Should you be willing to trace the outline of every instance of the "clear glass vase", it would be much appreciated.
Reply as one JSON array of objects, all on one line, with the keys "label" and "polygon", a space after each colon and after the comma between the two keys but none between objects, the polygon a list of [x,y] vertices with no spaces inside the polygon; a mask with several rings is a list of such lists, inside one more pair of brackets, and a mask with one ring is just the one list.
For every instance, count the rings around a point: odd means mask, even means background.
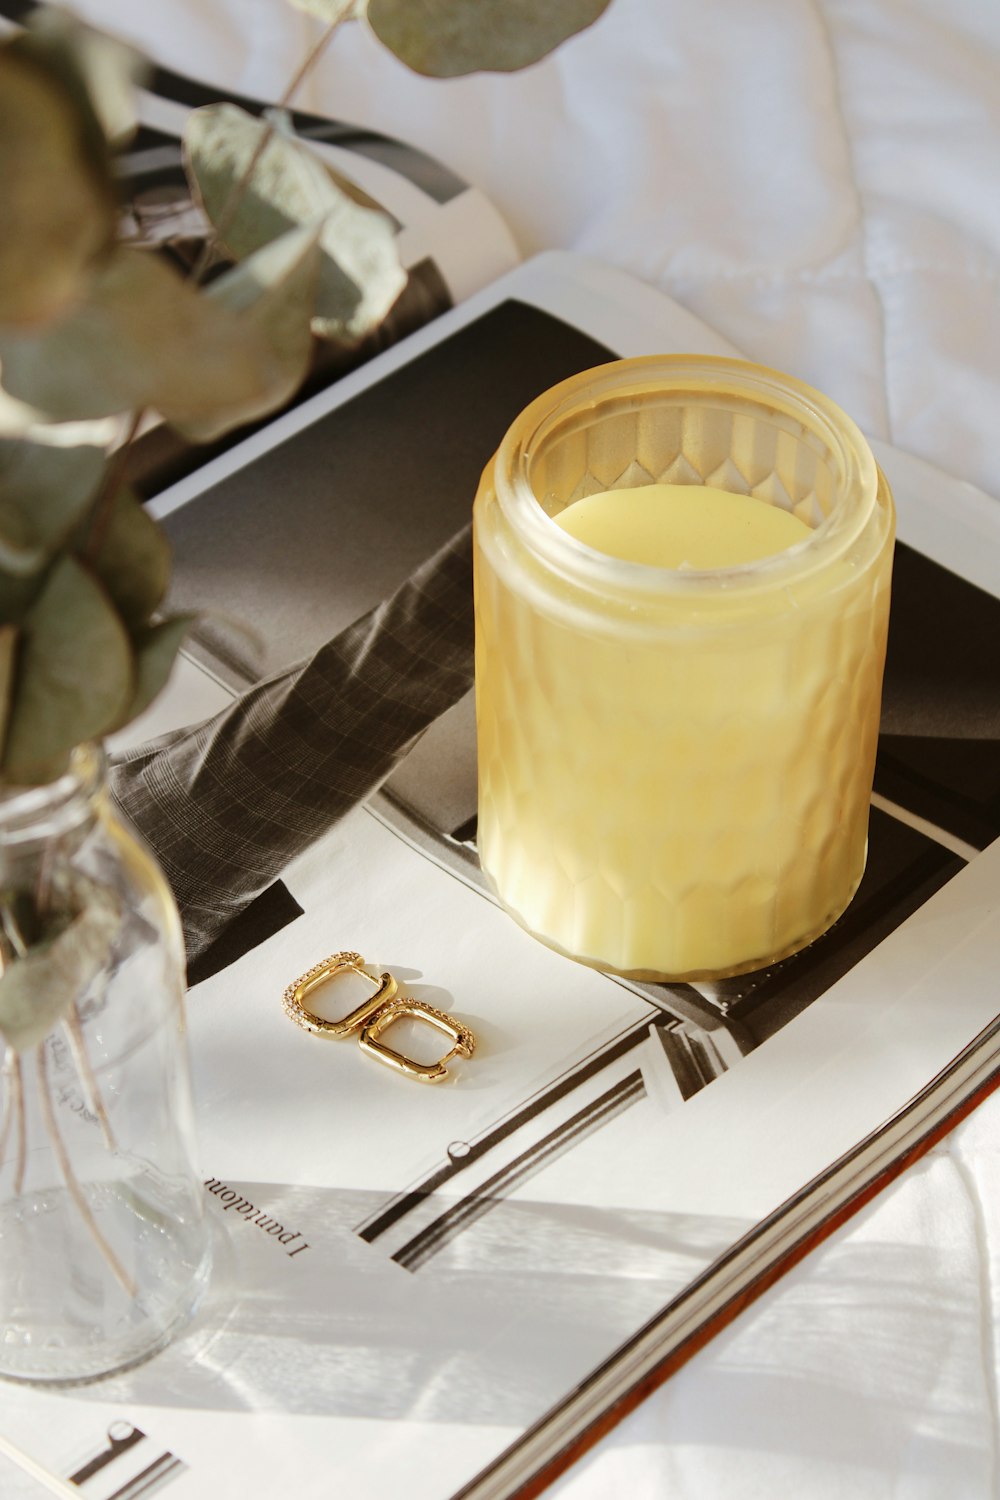
[{"label": "clear glass vase", "polygon": [[53,1382],[84,1381],[137,1362],[167,1342],[192,1313],[208,1278],[209,1244],[201,1184],[194,1168],[192,1108],[185,1033],[183,944],[174,900],[152,856],[115,814],[106,792],[103,753],[92,746],[75,751],[68,773],[50,785],[0,792],[0,1034],[4,1047],[0,1095],[0,1375],[16,1379]]}]

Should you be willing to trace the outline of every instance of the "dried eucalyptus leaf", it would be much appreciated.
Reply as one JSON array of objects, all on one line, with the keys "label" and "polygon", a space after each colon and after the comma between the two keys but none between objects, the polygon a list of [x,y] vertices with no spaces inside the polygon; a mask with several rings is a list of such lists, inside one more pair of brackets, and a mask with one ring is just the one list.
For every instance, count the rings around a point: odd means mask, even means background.
[{"label": "dried eucalyptus leaf", "polygon": [[136,667],[136,684],[134,696],[121,723],[130,723],[153,702],[167,682],[180,647],[195,621],[195,615],[185,614],[167,618],[134,634],[133,639]]},{"label": "dried eucalyptus leaf", "polygon": [[111,176],[103,153],[92,150],[90,126],[73,95],[36,58],[23,56],[16,41],[0,46],[0,180],[3,186],[3,211],[0,215],[0,323],[29,328],[57,317],[82,294],[96,261],[111,243],[117,219]]},{"label": "dried eucalyptus leaf", "polygon": [[[341,187],[316,154],[271,121],[264,123],[233,105],[218,103],[192,112],[185,135],[185,149],[189,170],[204,209],[231,254],[238,261],[292,228],[322,224],[320,243],[323,252],[313,330],[323,336],[356,341],[380,323],[405,285],[405,275],[399,263],[392,221],[383,213],[363,206]],[[233,195],[246,183],[237,208],[232,212]]]},{"label": "dried eucalyptus leaf", "polygon": [[[274,405],[290,399],[306,375],[312,347],[311,314],[315,303],[321,259],[318,226],[292,230],[252,254],[232,270],[213,281],[205,294],[260,332],[275,365]],[[185,436],[196,442],[212,441],[226,425],[214,415],[175,423]],[[279,384],[278,370],[284,374],[284,385]]]},{"label": "dried eucalyptus leaf", "polygon": [[[353,202],[385,216],[387,212],[381,203],[369,193],[359,184],[338,171],[329,161],[324,160],[319,163],[335,185]],[[278,135],[293,142],[298,142],[291,114],[288,109],[278,106],[269,106],[263,110],[261,117],[264,121],[272,126]]]},{"label": "dried eucalyptus leaf", "polygon": [[132,653],[128,635],[100,584],[77,558],[63,554],[49,571],[43,588],[24,622],[8,729],[1,769],[5,782],[22,785],[46,782],[62,772],[72,747],[86,740],[100,737],[119,721],[134,692]]},{"label": "dried eucalyptus leaf", "polygon": [[18,638],[18,630],[12,625],[0,626],[0,748],[3,745],[7,730],[14,679]]},{"label": "dried eucalyptus leaf", "polygon": [[171,552],[165,533],[129,490],[119,489],[111,502],[111,511],[95,551],[89,546],[90,530],[89,520],[79,528],[76,549],[85,557],[110,596],[121,618],[130,629],[145,625],[164,597],[170,578]]},{"label": "dried eucalyptus leaf", "polygon": [[26,438],[0,438],[0,570],[21,577],[34,575],[46,564],[83,515],[98,486],[105,464],[105,451],[94,446],[60,447]]},{"label": "dried eucalyptus leaf", "polygon": [[[217,230],[221,224],[223,245],[235,259],[241,259],[293,227],[316,223],[324,217],[329,199],[327,175],[324,166],[312,152],[288,138],[279,128],[277,111],[266,124],[233,104],[213,104],[194,110],[188,120],[183,143],[186,163],[205,213]],[[233,199],[243,187],[242,201],[233,209]],[[252,176],[243,186],[253,162]]]},{"label": "dried eucalyptus leaf", "polygon": [[3,389],[3,372],[0,364],[0,437],[25,439],[55,447],[100,447],[105,450],[122,436],[122,417],[116,416],[90,421],[73,421],[54,424],[47,421],[44,413],[14,398]]},{"label": "dried eucalyptus leaf", "polygon": [[18,40],[23,54],[41,59],[75,93],[81,109],[89,109],[105,140],[119,144],[133,133],[138,123],[136,86],[144,81],[151,69],[141,55],[122,42],[79,21],[67,11],[51,6],[42,6],[29,18],[25,35]]},{"label": "dried eucalyptus leaf", "polygon": [[367,19],[377,38],[413,71],[433,77],[452,77],[479,71],[513,72],[536,62],[573,35],[591,25],[605,10],[610,0],[551,0],[542,6],[531,0],[368,0]]},{"label": "dried eucalyptus leaf", "polygon": [[28,577],[13,575],[0,571],[0,621],[3,627],[10,626],[20,626],[34,605],[44,585],[45,572]]},{"label": "dried eucalyptus leaf", "polygon": [[218,300],[198,291],[158,256],[142,250],[118,248],[92,283],[88,298],[66,318],[33,336],[0,332],[0,358],[7,392],[59,421],[92,418],[143,407],[153,408],[169,421],[214,421],[217,431],[265,413],[285,398],[287,372],[254,322],[232,313]]},{"label": "dried eucalyptus leaf", "polygon": [[107,961],[120,923],[120,910],[108,892],[108,899],[93,898],[52,937],[33,945],[24,956],[12,960],[0,976],[0,1036],[17,1052],[39,1044],[84,992]]},{"label": "dried eucalyptus leaf", "polygon": [[[0,434],[6,437],[16,437],[20,438],[34,436],[34,429],[40,426],[43,432],[49,430],[44,421],[44,415],[26,404],[16,400],[0,388]],[[2,366],[0,366],[0,386],[3,379]]]}]

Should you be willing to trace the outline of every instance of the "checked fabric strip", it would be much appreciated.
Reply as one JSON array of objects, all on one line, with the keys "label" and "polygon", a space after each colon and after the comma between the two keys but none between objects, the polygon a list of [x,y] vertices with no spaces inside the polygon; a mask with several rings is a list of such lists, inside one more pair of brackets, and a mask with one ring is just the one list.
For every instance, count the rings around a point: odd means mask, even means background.
[{"label": "checked fabric strip", "polygon": [[124,754],[109,768],[112,796],[158,856],[180,908],[189,961],[199,957],[230,921],[277,878],[288,862],[381,785],[424,729],[464,695],[472,684],[474,660],[470,525],[466,527],[414,573],[390,598],[325,644],[309,659],[250,689],[212,719]]}]

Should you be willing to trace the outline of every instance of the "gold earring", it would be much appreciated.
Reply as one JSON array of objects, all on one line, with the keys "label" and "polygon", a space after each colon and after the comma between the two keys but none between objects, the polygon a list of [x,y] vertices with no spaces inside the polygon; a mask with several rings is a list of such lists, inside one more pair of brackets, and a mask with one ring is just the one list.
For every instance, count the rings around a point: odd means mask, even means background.
[{"label": "gold earring", "polygon": [[[346,951],[335,954],[315,966],[287,987],[283,997],[284,1010],[296,1024],[312,1034],[332,1039],[344,1038],[360,1027],[394,997],[398,988],[392,974],[384,972],[377,978],[368,972],[361,954]],[[305,1005],[306,997],[316,989],[346,973],[357,974],[375,986],[374,993],[339,1021],[333,1021],[319,1016]]]},{"label": "gold earring", "polygon": [[[446,1062],[453,1056],[472,1057],[477,1043],[472,1032],[449,1015],[413,998],[402,996],[382,1006],[366,1023],[358,1040],[361,1050],[388,1066],[422,1082],[438,1082],[447,1076]],[[426,1021],[430,1026],[450,1037],[454,1045],[439,1060],[431,1064],[422,1064],[387,1045],[379,1036],[404,1015]]]}]

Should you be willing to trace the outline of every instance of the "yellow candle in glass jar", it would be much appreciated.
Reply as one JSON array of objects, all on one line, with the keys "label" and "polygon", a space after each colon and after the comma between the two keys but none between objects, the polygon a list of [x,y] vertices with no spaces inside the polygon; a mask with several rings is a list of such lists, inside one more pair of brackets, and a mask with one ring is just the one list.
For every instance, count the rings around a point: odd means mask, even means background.
[{"label": "yellow candle in glass jar", "polygon": [[722,490],[716,487],[659,483],[626,489],[602,491],[576,501],[554,518],[562,530],[596,550],[616,558],[662,568],[699,570],[728,568],[760,560],[808,539],[812,529],[796,515],[754,497]]},{"label": "yellow candle in glass jar", "polygon": [[736,361],[663,357],[625,361],[577,376],[540,398],[513,425],[483,478],[474,508],[480,860],[507,911],[541,940],[591,965],[637,977],[678,980],[729,974],[765,965],[810,942],[844,911],[863,874],[886,637],[894,519],[891,496],[860,433],[832,403],[792,379]]}]

